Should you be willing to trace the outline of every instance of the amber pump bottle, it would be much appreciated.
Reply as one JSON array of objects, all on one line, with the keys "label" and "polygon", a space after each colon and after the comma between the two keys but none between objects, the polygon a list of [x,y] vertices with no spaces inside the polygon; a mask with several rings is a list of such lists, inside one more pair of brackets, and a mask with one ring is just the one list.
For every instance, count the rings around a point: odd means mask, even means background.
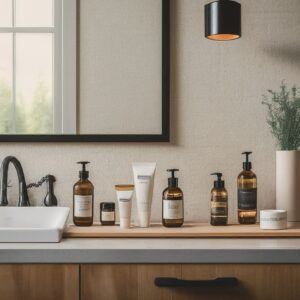
[{"label": "amber pump bottle", "polygon": [[212,190],[211,191],[211,225],[216,226],[220,226],[227,225],[228,215],[228,194],[226,189],[225,188],[225,181],[221,179],[223,175],[224,174],[216,172],[218,173],[213,173],[210,175],[216,175],[218,179],[214,181],[214,186]]},{"label": "amber pump bottle", "polygon": [[93,223],[93,217],[94,195],[94,188],[92,183],[88,180],[89,176],[89,172],[86,169],[86,165],[90,162],[82,161],[77,163],[82,165],[82,169],[79,173],[79,181],[76,182],[73,188],[73,221],[76,226],[91,226]]},{"label": "amber pump bottle", "polygon": [[175,177],[175,173],[179,169],[169,169],[166,171],[171,172],[171,176],[168,180],[168,187],[163,191],[162,200],[162,222],[165,227],[181,227],[184,222],[184,213],[183,194],[182,190],[178,186],[178,178]]},{"label": "amber pump bottle", "polygon": [[246,155],[246,160],[243,164],[243,171],[239,174],[237,179],[238,201],[238,220],[240,224],[255,224],[257,217],[257,178],[255,174],[252,170],[252,165],[249,161],[249,155],[253,152],[244,152],[241,154]]}]

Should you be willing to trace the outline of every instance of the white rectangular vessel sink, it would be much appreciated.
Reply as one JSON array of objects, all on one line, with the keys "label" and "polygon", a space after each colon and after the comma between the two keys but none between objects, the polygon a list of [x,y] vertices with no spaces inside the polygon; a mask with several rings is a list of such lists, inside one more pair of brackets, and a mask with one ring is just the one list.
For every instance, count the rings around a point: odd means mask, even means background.
[{"label": "white rectangular vessel sink", "polygon": [[15,243],[22,242],[60,242],[64,229],[66,225],[70,209],[66,207],[0,207],[0,242],[11,242]]}]

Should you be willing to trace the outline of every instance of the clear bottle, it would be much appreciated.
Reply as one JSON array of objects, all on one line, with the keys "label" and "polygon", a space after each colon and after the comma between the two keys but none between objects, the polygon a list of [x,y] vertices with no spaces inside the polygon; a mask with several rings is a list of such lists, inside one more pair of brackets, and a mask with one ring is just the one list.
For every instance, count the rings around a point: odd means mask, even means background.
[{"label": "clear bottle", "polygon": [[94,187],[92,183],[88,180],[90,172],[86,171],[86,165],[90,162],[83,161],[77,163],[82,165],[82,169],[79,173],[79,181],[76,182],[73,188],[73,221],[76,226],[91,226],[93,223],[93,217],[94,195]]},{"label": "clear bottle", "polygon": [[162,198],[162,222],[165,227],[181,227],[184,222],[184,211],[183,194],[182,190],[178,186],[178,178],[175,177],[175,173],[179,169],[168,169],[167,171],[172,173],[171,178],[168,178],[168,187],[163,191]]},{"label": "clear bottle", "polygon": [[214,186],[211,192],[211,225],[216,226],[222,226],[227,225],[228,217],[228,194],[226,189],[225,188],[225,182],[222,178],[222,173],[213,173],[210,175],[216,175],[218,180],[214,181]]},{"label": "clear bottle", "polygon": [[238,201],[238,220],[240,224],[255,224],[257,220],[257,178],[255,174],[252,170],[252,165],[249,161],[249,155],[253,152],[244,152],[241,154],[246,155],[246,160],[243,164],[243,171],[239,174],[237,179]]}]

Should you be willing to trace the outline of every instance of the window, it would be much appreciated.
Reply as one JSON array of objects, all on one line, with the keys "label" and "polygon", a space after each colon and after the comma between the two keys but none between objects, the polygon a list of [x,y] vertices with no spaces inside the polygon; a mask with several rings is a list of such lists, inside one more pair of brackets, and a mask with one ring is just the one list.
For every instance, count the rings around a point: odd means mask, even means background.
[{"label": "window", "polygon": [[76,133],[76,0],[0,0],[0,134],[45,134]]}]

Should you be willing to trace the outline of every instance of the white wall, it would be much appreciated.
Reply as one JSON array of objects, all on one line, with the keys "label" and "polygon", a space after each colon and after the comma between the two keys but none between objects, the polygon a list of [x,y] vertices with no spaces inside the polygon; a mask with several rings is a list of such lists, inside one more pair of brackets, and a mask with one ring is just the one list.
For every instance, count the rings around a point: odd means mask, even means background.
[{"label": "white wall", "polygon": [[[269,88],[277,88],[283,78],[290,84],[299,84],[300,48],[300,0],[242,0],[242,12],[243,36],[240,40],[229,42],[212,42],[204,38],[203,6],[208,1],[198,0],[171,0],[172,6],[172,130],[172,143],[166,144],[0,144],[0,156],[15,155],[21,160],[28,181],[35,181],[47,173],[53,173],[57,179],[55,191],[61,205],[72,205],[72,186],[77,179],[79,166],[74,163],[79,160],[91,160],[91,179],[95,186],[95,203],[96,211],[95,220],[99,218],[98,209],[100,201],[115,201],[114,184],[132,182],[131,161],[157,161],[158,165],[153,204],[153,220],[161,220],[161,193],[167,182],[166,168],[180,168],[179,183],[185,194],[185,220],[208,221],[210,193],[213,179],[209,174],[214,171],[220,171],[224,173],[229,196],[231,222],[236,219],[236,178],[242,166],[242,157],[240,153],[245,150],[253,150],[253,166],[259,181],[258,194],[259,208],[274,207],[275,187],[275,145],[265,121],[265,109],[261,104],[261,95]],[[84,76],[80,76],[80,97],[84,99],[88,90],[97,84],[93,70],[85,70]],[[94,15],[90,13],[100,0],[81,0],[81,20]],[[85,55],[86,50],[83,45],[79,64],[83,69],[88,59]],[[44,190],[29,194],[38,203],[44,195]],[[18,194],[15,187],[11,192],[12,199]],[[82,35],[89,34],[81,31]]]}]

